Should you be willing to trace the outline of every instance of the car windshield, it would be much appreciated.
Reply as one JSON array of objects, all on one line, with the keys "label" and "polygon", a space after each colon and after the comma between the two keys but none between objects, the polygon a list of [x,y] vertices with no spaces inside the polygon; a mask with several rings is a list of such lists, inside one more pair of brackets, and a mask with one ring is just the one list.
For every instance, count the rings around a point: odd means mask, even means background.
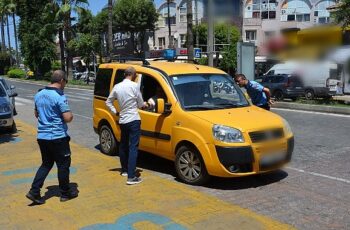
[{"label": "car windshield", "polygon": [[5,97],[6,96],[6,92],[3,85],[0,83],[0,97]]},{"label": "car windshield", "polygon": [[6,90],[8,90],[9,89],[7,84],[5,80],[4,79],[0,79],[0,81],[3,85]]},{"label": "car windshield", "polygon": [[209,110],[233,108],[249,106],[249,104],[242,92],[229,75],[221,74],[190,74],[188,75],[179,75],[171,76],[171,80],[174,86],[178,98],[182,107],[186,110]]}]

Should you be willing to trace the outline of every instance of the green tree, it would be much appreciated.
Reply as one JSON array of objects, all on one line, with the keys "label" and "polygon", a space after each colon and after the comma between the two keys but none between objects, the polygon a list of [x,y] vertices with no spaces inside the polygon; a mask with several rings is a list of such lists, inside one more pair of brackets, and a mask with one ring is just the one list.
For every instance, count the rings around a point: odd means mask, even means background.
[{"label": "green tree", "polygon": [[350,26],[350,0],[341,0],[338,7],[337,8],[333,14],[335,21],[341,25],[342,25],[343,29],[349,26]]},{"label": "green tree", "polygon": [[20,18],[19,30],[19,39],[21,43],[21,51],[27,65],[34,71],[36,78],[42,77],[51,70],[51,62],[56,58],[55,49],[55,38],[56,30],[54,22],[54,16],[46,14],[45,10],[45,6],[50,0],[17,0],[17,6],[16,10],[17,14]]},{"label": "green tree", "polygon": [[4,53],[6,51],[5,36],[5,19],[7,12],[7,8],[6,6],[7,4],[5,0],[0,0],[0,21],[1,39],[1,49]]},{"label": "green tree", "polygon": [[145,35],[146,31],[153,31],[155,28],[155,24],[158,19],[158,14],[152,1],[150,0],[118,0],[115,5],[114,9],[115,19],[114,27],[117,31],[126,32],[130,33],[130,35],[133,45],[133,50],[139,53],[136,47],[135,43],[139,40],[141,44],[141,51],[143,51],[143,47]]},{"label": "green tree", "polygon": [[8,12],[12,17],[13,28],[15,41],[15,48],[16,62],[18,66],[20,61],[19,59],[18,44],[18,40],[16,24],[16,19],[15,15],[16,11],[16,4],[15,0],[9,0],[8,5],[7,3],[7,8]]},{"label": "green tree", "polygon": [[[236,43],[240,40],[240,35],[237,28],[233,25],[221,24],[217,24],[215,27],[215,45],[216,43],[215,50],[222,54],[223,58],[219,62],[219,67],[225,71],[232,72],[236,67]],[[195,27],[194,26],[195,34],[199,34],[199,42],[202,48],[203,52],[206,52],[207,36],[207,24],[201,24]]]}]

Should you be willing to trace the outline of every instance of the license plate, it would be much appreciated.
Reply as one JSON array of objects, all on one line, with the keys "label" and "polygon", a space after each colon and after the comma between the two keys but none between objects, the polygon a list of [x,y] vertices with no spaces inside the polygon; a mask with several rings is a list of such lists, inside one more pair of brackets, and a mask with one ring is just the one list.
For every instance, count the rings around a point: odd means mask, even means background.
[{"label": "license plate", "polygon": [[266,154],[260,157],[260,164],[263,165],[269,165],[274,164],[280,162],[281,162],[286,159],[286,152],[278,152],[274,153]]}]

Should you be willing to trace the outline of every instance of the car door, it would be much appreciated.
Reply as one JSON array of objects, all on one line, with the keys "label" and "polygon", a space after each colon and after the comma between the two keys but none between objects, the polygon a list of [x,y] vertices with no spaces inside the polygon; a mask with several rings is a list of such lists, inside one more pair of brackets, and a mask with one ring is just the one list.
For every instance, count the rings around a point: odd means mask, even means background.
[{"label": "car door", "polygon": [[[172,114],[159,114],[152,110],[140,110],[139,113],[141,117],[141,128],[140,149],[154,154],[164,158],[170,159],[174,159],[174,154],[171,152],[172,146],[171,142],[173,118]],[[140,86],[140,90],[142,94],[144,101],[148,101],[156,93],[157,87],[161,87],[165,94],[165,98],[164,99],[166,103],[174,103],[174,97],[170,88],[170,87],[165,79],[163,79],[161,75],[152,70],[145,69],[144,71],[137,71],[138,75],[136,81]]]}]

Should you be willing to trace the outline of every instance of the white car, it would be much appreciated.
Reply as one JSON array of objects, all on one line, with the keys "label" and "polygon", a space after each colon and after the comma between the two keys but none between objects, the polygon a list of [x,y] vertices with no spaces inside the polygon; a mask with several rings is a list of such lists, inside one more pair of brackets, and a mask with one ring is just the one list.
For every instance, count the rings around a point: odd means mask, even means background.
[{"label": "white car", "polygon": [[13,105],[10,97],[14,97],[18,95],[15,93],[13,93],[9,95],[4,85],[0,82],[0,129],[5,130],[11,133],[15,133],[16,131],[16,125],[13,116],[14,116],[13,111]]},{"label": "white car", "polygon": [[0,83],[2,83],[8,94],[11,100],[13,107],[13,111],[14,115],[17,115],[17,113],[15,105],[15,98],[17,95],[17,93],[15,91],[15,86],[13,85],[8,86],[10,85],[8,85],[4,78],[0,77]]}]

